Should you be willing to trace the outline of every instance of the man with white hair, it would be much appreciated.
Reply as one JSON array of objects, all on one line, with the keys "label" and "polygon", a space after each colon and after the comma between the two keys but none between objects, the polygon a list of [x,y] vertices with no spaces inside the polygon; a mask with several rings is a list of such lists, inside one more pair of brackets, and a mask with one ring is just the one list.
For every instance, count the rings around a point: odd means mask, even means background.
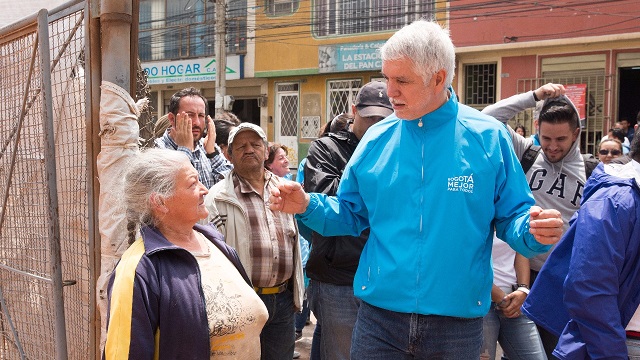
[{"label": "man with white hair", "polygon": [[434,22],[420,20],[404,27],[393,35],[381,49],[382,73],[387,80],[387,92],[396,113],[369,127],[345,169],[336,196],[315,193],[307,194],[298,183],[286,182],[271,191],[271,209],[293,213],[313,230],[325,236],[348,235],[356,236],[366,229],[371,229],[353,282],[355,295],[362,300],[353,334],[351,352],[351,359],[476,359],[480,357],[483,317],[489,309],[492,273],[490,260],[493,230],[515,250],[529,257],[543,252],[560,238],[562,225],[558,211],[542,209],[536,206],[513,149],[509,134],[504,126],[496,120],[458,102],[451,86],[455,64],[455,51],[448,32]]},{"label": "man with white hair", "polygon": [[[308,291],[309,305],[315,316],[322,332],[319,343],[321,358],[325,360],[350,360],[351,337],[357,316],[360,300],[353,296],[353,282],[362,250],[370,233],[366,230],[358,236],[324,237],[317,233],[313,233],[311,250],[306,269],[310,282]],[[393,113],[385,82],[374,81],[364,85],[359,91],[352,107],[353,118],[351,127],[319,138],[311,143],[304,172],[304,188],[308,191],[335,195],[345,168],[360,140],[371,126]],[[319,342],[315,338],[312,347]]]}]

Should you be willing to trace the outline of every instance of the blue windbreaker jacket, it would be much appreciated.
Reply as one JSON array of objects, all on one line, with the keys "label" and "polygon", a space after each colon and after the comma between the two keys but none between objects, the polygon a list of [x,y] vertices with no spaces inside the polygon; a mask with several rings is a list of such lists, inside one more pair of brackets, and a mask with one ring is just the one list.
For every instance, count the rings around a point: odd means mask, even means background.
[{"label": "blue windbreaker jacket", "polygon": [[550,247],[539,244],[529,232],[529,210],[534,201],[517,158],[514,153],[510,136],[503,124],[469,107],[459,104],[451,88],[451,98],[438,109],[422,117],[422,123],[402,120],[393,115],[374,125],[367,131],[345,169],[336,197],[330,197],[323,194],[311,194],[311,201],[306,211],[297,217],[315,231],[325,236],[348,235],[356,236],[369,227],[370,235],[361,257],[354,281],[355,295],[370,304],[384,309],[406,313],[430,314],[471,318],[485,316],[490,304],[490,291],[493,278],[490,260],[493,228],[518,252],[530,256],[547,251]]},{"label": "blue windbreaker jacket", "polygon": [[640,300],[640,190],[638,184],[640,179],[631,162],[625,165],[599,165],[588,180],[584,190],[581,207],[571,220],[570,227],[544,264],[523,307],[523,311],[530,319],[561,338],[553,354],[561,359],[628,359],[625,333],[624,329],[638,307]]}]

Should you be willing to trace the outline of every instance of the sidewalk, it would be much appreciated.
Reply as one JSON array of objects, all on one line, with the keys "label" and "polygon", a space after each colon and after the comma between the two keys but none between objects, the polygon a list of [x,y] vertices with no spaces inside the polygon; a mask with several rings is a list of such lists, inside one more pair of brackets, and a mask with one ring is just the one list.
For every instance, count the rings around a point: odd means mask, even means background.
[{"label": "sidewalk", "polygon": [[296,342],[295,350],[301,353],[300,360],[310,360],[310,352],[313,334],[315,328],[316,320],[312,313],[311,315],[311,324],[305,326],[303,330],[303,335],[301,339]]}]

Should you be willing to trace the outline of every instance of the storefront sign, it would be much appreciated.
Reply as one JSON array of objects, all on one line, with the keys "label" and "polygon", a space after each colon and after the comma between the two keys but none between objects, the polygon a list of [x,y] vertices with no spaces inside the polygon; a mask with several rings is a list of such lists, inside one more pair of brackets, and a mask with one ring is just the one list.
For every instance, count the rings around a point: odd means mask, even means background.
[{"label": "storefront sign", "polygon": [[[170,61],[142,63],[143,68],[148,75],[148,85],[192,82],[215,81],[216,69],[216,62],[215,58],[200,58],[196,59]],[[226,73],[226,79],[229,80],[241,79],[240,55],[227,56]]]},{"label": "storefront sign", "polygon": [[319,46],[319,72],[323,73],[353,71],[359,71],[380,70],[382,66],[382,62],[380,54],[378,50],[386,41],[376,41],[370,42],[346,44],[341,44],[325,46]]},{"label": "storefront sign", "polygon": [[587,84],[574,84],[570,85],[565,85],[566,92],[565,94],[573,103],[576,107],[578,111],[580,120],[586,119],[586,104],[587,88]]}]

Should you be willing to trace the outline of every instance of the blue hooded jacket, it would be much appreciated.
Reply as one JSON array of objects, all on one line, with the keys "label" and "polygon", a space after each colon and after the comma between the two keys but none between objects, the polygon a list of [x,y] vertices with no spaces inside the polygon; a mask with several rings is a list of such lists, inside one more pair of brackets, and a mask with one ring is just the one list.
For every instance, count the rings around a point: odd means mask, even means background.
[{"label": "blue hooded jacket", "polygon": [[451,98],[438,109],[423,116],[420,120],[406,121],[392,115],[369,128],[345,168],[336,197],[313,193],[307,210],[297,217],[315,231],[325,236],[349,235],[356,236],[369,227],[370,235],[362,253],[354,281],[354,294],[371,305],[396,312],[475,318],[485,316],[490,304],[490,291],[493,278],[490,260],[494,225],[500,238],[504,239],[518,252],[530,256],[547,251],[550,247],[539,244],[529,232],[529,210],[534,201],[513,148],[510,136],[505,127],[495,119],[458,102],[451,88]]},{"label": "blue hooded jacket", "polygon": [[522,309],[529,318],[560,338],[554,353],[559,359],[628,359],[627,353],[625,328],[640,303],[640,186],[640,171],[634,170],[634,166],[640,168],[640,164],[633,161],[625,165],[599,165],[588,180],[584,190],[581,207],[571,220],[570,227],[549,257],[540,272]]}]

